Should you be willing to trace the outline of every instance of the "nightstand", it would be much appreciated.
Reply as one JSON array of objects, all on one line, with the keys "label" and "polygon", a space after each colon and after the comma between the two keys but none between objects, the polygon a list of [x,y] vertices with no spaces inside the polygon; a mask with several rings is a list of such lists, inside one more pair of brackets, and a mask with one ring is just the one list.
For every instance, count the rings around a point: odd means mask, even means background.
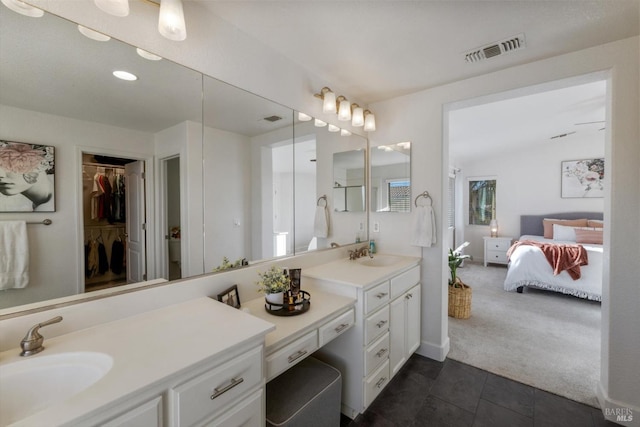
[{"label": "nightstand", "polygon": [[484,237],[484,266],[486,267],[488,263],[508,264],[507,256],[507,252],[512,243],[513,239],[512,237]]}]

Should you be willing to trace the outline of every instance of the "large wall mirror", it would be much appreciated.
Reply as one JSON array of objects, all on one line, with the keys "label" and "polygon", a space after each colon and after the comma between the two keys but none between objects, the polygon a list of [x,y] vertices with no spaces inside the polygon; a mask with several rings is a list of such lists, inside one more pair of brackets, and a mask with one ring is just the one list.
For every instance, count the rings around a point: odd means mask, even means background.
[{"label": "large wall mirror", "polygon": [[411,212],[411,146],[410,142],[391,143],[371,148],[370,157],[371,189],[371,212]]},{"label": "large wall mirror", "polygon": [[[335,215],[332,176],[334,154],[349,151],[366,152],[367,140],[359,135],[341,136],[300,120],[293,110],[113,39],[107,40],[82,28],[83,35],[76,24],[47,13],[41,18],[29,18],[0,7],[0,140],[55,146],[55,212],[0,212],[0,220],[27,220],[30,260],[30,279],[27,288],[0,291],[0,309],[82,293],[105,286],[156,278],[178,279],[219,270],[226,262],[255,262],[354,242],[358,232],[366,239],[366,211]],[[97,193],[94,186],[99,175],[114,183],[118,175],[126,175],[131,205],[138,207],[127,220],[96,216],[88,209]],[[117,272],[109,270],[87,277],[87,248],[90,241],[102,242],[110,261],[115,241],[126,239],[136,234],[140,246],[130,262]],[[317,233],[313,226],[319,200],[327,209],[327,234]],[[136,74],[136,81],[117,80],[111,73],[117,69]],[[40,224],[46,217],[54,221],[50,226]]]}]

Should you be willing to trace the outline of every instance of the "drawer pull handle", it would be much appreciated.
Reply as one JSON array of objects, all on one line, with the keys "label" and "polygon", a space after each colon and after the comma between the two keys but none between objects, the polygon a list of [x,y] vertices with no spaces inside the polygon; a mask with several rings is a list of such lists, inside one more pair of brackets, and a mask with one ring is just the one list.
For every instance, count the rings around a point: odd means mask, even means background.
[{"label": "drawer pull handle", "polygon": [[291,363],[298,359],[307,354],[307,351],[305,350],[301,350],[290,356],[288,358],[288,362]]},{"label": "drawer pull handle", "polygon": [[347,324],[345,324],[343,323],[334,329],[335,332],[338,333],[340,332],[349,326],[348,322]]},{"label": "drawer pull handle", "polygon": [[383,377],[378,380],[378,382],[374,385],[378,388],[380,388],[385,381],[386,381],[386,377]]},{"label": "drawer pull handle", "polygon": [[414,296],[410,293],[406,295],[405,298],[406,299],[410,299]]},{"label": "drawer pull handle", "polygon": [[222,388],[215,388],[213,393],[210,398],[213,400],[240,384],[245,380],[242,377],[238,379],[233,378],[230,383],[226,386]]},{"label": "drawer pull handle", "polygon": [[381,328],[387,323],[389,322],[386,320],[382,320],[380,321],[375,325],[379,328]]},{"label": "drawer pull handle", "polygon": [[388,293],[380,292],[382,293],[379,293],[375,296],[379,299],[381,299],[388,295]]},{"label": "drawer pull handle", "polygon": [[380,358],[381,357],[389,350],[385,348],[384,348],[382,349],[376,353],[376,357]]}]

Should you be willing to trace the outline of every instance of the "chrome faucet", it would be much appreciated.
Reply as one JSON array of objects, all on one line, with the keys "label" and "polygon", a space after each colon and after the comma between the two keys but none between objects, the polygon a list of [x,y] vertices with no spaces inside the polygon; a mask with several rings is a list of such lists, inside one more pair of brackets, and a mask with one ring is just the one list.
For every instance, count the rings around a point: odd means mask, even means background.
[{"label": "chrome faucet", "polygon": [[350,260],[354,260],[367,255],[368,253],[370,257],[371,256],[373,255],[369,254],[369,249],[366,245],[362,247],[354,250],[349,250],[349,258]]},{"label": "chrome faucet", "polygon": [[330,248],[336,248],[341,246],[339,244],[335,242],[331,242],[330,246],[332,247]]},{"label": "chrome faucet", "polygon": [[45,338],[39,334],[38,330],[42,327],[61,322],[64,319],[60,316],[58,316],[49,320],[38,324],[32,327],[27,333],[21,342],[20,345],[22,349],[20,356],[28,356],[36,354],[44,350],[43,342]]}]

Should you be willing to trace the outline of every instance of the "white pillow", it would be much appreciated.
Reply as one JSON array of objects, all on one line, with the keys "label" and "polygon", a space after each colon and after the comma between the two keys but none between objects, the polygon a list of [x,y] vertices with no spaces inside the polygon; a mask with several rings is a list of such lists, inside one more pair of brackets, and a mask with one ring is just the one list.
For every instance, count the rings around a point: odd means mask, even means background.
[{"label": "white pillow", "polygon": [[576,242],[576,236],[575,232],[574,227],[565,226],[557,224],[553,224],[553,240]]}]

